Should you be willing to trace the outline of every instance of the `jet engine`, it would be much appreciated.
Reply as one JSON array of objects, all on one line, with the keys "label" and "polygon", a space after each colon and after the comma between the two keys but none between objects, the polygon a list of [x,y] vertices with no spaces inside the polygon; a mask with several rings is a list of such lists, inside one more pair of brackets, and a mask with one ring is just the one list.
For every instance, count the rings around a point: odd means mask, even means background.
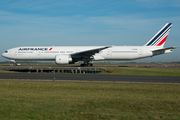
[{"label": "jet engine", "polygon": [[72,60],[72,59],[70,55],[57,55],[55,60],[56,64],[68,64],[73,61]]}]

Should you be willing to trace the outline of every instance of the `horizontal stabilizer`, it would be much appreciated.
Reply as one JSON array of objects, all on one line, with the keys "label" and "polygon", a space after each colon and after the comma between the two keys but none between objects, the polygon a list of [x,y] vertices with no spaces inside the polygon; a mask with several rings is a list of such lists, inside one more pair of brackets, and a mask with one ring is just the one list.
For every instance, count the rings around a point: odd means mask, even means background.
[{"label": "horizontal stabilizer", "polygon": [[176,48],[178,47],[167,47],[169,48],[164,48],[156,50],[151,51],[154,52],[155,52],[167,50],[171,50]]},{"label": "horizontal stabilizer", "polygon": [[154,50],[152,51],[153,55],[153,56],[163,54],[172,52],[172,49],[178,48],[176,47],[167,47],[169,48],[165,48]]}]

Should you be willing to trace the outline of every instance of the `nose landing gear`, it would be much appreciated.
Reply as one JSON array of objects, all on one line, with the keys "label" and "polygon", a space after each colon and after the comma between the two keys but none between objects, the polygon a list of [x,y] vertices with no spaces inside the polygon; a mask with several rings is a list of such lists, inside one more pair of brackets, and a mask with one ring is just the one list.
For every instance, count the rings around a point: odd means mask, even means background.
[{"label": "nose landing gear", "polygon": [[12,64],[15,66],[17,66],[16,60],[9,60],[14,63]]}]

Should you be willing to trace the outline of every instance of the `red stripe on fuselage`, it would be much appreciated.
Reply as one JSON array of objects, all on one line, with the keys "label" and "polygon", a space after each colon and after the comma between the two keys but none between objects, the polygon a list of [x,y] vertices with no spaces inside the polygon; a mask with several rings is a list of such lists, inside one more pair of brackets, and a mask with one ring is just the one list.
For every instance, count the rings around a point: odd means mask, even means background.
[{"label": "red stripe on fuselage", "polygon": [[168,34],[160,43],[155,46],[161,46],[166,40],[168,36]]}]

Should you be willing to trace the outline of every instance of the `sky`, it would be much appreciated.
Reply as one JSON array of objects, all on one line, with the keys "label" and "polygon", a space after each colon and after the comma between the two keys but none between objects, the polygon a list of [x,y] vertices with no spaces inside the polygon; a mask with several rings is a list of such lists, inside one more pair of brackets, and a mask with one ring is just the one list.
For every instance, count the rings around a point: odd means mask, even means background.
[{"label": "sky", "polygon": [[[155,57],[132,61],[133,62],[156,62],[160,61],[165,62],[180,61],[180,0],[110,0],[0,0],[0,52],[1,54],[8,49],[23,46],[56,46],[105,46],[109,45],[120,46],[139,46],[143,45],[149,41],[151,37],[163,27],[167,23],[173,23],[171,30],[166,42],[165,47],[177,46],[178,48],[173,50],[173,52]],[[8,60],[1,56],[0,55],[0,62]]]}]

